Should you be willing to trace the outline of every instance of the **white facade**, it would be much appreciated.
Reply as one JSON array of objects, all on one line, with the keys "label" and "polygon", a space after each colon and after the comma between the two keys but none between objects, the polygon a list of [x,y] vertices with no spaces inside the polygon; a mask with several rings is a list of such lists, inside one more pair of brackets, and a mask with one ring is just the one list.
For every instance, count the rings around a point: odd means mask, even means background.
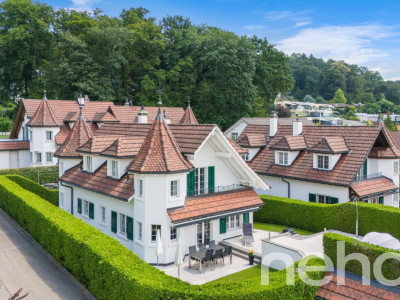
[{"label": "white facade", "polygon": [[60,127],[30,127],[29,130],[30,150],[32,159],[31,160],[31,166],[46,166],[55,165],[58,163],[58,159],[55,157],[53,157],[53,153],[57,150],[57,145],[55,141],[55,137],[60,131]]},{"label": "white facade", "polygon": [[29,161],[30,157],[29,150],[17,150],[9,151],[11,150],[8,150],[4,151],[0,151],[0,169],[22,168],[30,166],[29,165]]}]

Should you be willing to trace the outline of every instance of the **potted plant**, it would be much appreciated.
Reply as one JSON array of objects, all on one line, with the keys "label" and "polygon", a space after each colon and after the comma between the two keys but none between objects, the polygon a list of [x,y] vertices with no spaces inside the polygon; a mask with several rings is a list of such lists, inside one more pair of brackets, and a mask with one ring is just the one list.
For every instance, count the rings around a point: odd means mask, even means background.
[{"label": "potted plant", "polygon": [[249,250],[249,254],[248,252],[249,258],[249,264],[252,265],[254,264],[254,252],[253,250]]}]

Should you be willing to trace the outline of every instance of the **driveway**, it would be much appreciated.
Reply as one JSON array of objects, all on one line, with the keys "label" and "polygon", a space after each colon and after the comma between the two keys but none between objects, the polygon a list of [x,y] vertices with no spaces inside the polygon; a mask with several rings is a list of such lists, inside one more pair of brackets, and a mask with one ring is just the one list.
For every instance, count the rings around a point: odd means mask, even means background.
[{"label": "driveway", "polygon": [[54,260],[35,242],[27,235],[22,230],[4,211],[0,209],[0,299],[7,299],[21,288],[23,289],[22,294],[29,293],[27,300],[32,299],[94,299],[85,288],[80,285],[73,277]]}]

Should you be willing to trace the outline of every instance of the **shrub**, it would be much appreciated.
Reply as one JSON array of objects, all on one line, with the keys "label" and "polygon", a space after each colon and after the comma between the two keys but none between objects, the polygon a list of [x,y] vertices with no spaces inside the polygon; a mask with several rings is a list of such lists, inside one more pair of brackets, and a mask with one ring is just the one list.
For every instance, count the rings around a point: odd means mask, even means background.
[{"label": "shrub", "polygon": [[[280,197],[261,195],[264,205],[254,215],[255,221],[260,222],[278,224],[303,229],[314,232],[319,232],[325,229],[334,229],[350,233],[355,233],[356,221],[356,205],[350,202],[339,204],[333,204],[327,205]],[[359,230],[359,234],[364,235],[371,231],[386,232],[400,239],[400,209],[394,207],[378,204],[358,203]]]},{"label": "shrub", "polygon": [[[380,254],[389,253],[395,253],[400,255],[400,252],[363,242],[357,240],[346,236],[334,233],[328,233],[324,235],[323,240],[324,252],[332,261],[334,266],[337,267],[337,242],[342,240],[345,244],[345,254],[346,256],[353,253],[360,253],[366,255],[371,264],[371,272],[369,277],[372,279],[376,279],[373,273],[373,265]],[[400,278],[400,261],[396,259],[387,259],[382,265],[381,273],[386,279],[393,280]],[[345,270],[359,275],[363,275],[361,265],[357,260],[351,260],[345,265]]]},{"label": "shrub", "polygon": [[[15,182],[4,176],[0,176],[0,206],[39,242],[52,256],[72,273],[78,281],[85,285],[97,299],[162,299],[178,299],[182,298],[203,299],[217,298],[228,299],[256,299],[314,299],[317,287],[305,285],[297,275],[294,286],[286,286],[285,270],[270,273],[270,285],[266,286],[260,284],[260,280],[251,279],[225,284],[212,284],[201,286],[193,286],[176,278],[171,277],[144,262],[140,258],[117,241],[79,219],[51,204],[35,194],[24,189]],[[312,274],[315,279],[321,279],[323,275],[319,272]]]},{"label": "shrub", "polygon": [[6,169],[0,170],[0,175],[19,175],[27,178],[37,183],[39,178],[39,184],[47,183],[58,182],[59,176],[59,166],[45,166],[43,167],[30,167],[24,168]]},{"label": "shrub", "polygon": [[59,190],[51,190],[46,188],[27,178],[16,175],[8,175],[7,178],[8,178],[15,182],[23,188],[37,195],[56,206],[59,206]]}]

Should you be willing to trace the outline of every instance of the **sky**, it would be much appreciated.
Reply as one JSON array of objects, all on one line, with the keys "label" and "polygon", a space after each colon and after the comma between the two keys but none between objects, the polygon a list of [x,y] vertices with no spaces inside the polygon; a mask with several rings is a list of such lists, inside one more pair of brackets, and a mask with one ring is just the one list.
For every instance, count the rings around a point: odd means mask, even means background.
[{"label": "sky", "polygon": [[280,50],[289,55],[293,53],[304,53],[327,59],[343,60],[349,63],[365,66],[372,70],[380,72],[385,80],[400,80],[400,20],[398,16],[400,9],[400,1],[396,0],[389,1],[385,0],[374,1],[370,0],[359,1],[349,0],[345,1],[339,0],[328,1],[322,0],[287,1],[250,0],[136,0],[40,0],[51,5],[55,8],[71,8],[81,10],[92,10],[99,7],[106,14],[110,16],[118,16],[123,8],[137,7],[142,6],[150,11],[150,15],[160,21],[165,15],[181,15],[190,18],[193,24],[205,24],[243,35],[265,37]]}]

